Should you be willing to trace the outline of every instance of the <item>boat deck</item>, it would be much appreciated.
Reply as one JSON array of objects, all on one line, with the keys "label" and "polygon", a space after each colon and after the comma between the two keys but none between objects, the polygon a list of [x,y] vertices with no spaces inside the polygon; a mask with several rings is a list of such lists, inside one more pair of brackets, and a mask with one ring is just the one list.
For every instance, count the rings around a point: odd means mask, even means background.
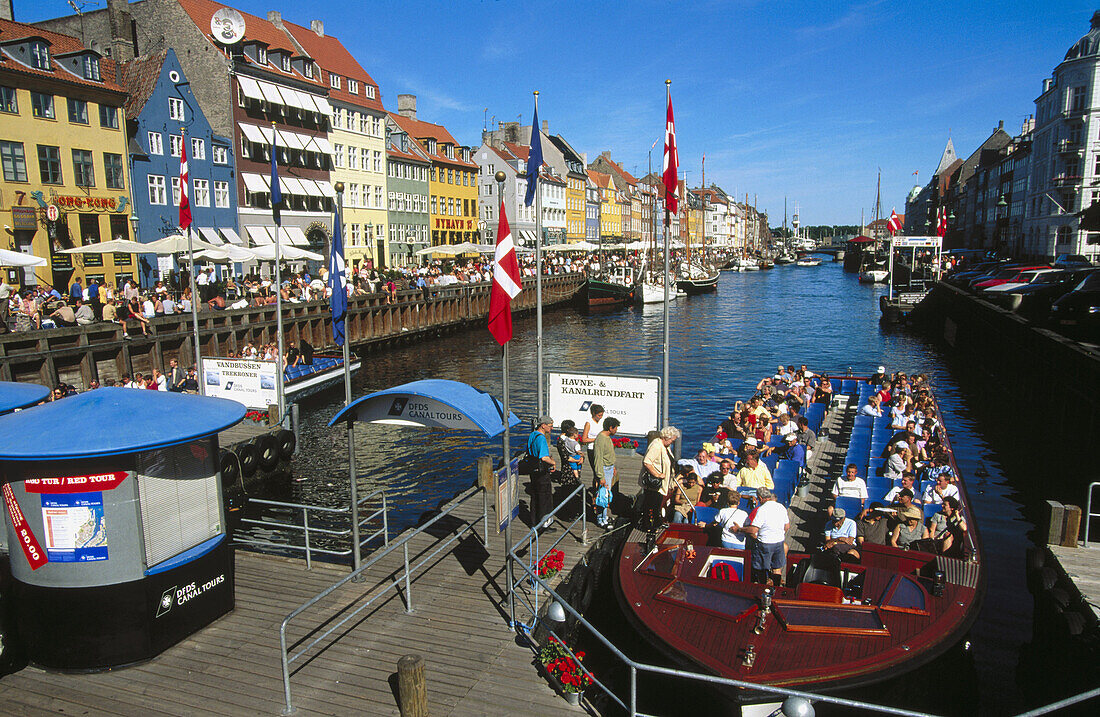
[{"label": "boat deck", "polygon": [[[429,708],[431,715],[560,715],[567,705],[536,669],[532,652],[508,629],[503,538],[492,532],[486,549],[471,535],[435,560],[431,568],[414,576],[411,589],[414,612],[407,615],[402,597],[392,591],[345,629],[337,642],[328,639],[292,668],[293,703],[299,715],[398,715],[396,667],[401,656],[420,653],[425,659]],[[348,573],[348,568],[315,562],[311,571],[299,560],[237,550],[236,559],[236,610],[145,664],[96,674],[57,674],[31,667],[0,679],[0,700],[7,706],[3,712],[23,715],[72,714],[121,715],[278,715],[284,708],[278,628],[285,615]],[[346,585],[291,625],[288,638],[292,644],[369,593],[385,585],[402,569],[401,550],[396,550],[368,572],[366,583]],[[434,535],[420,534],[408,546],[413,562],[464,523],[476,523],[475,534],[481,535],[481,499],[474,499],[457,509],[454,520]],[[564,550],[567,573],[585,552],[578,532],[567,535],[557,547]],[[562,536],[560,525],[550,536]]]}]

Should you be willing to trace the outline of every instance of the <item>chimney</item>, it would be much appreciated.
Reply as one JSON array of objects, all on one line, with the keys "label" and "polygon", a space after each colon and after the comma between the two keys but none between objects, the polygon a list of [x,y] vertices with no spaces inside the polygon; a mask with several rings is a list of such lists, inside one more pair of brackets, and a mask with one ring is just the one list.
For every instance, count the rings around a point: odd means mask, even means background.
[{"label": "chimney", "polygon": [[542,125],[542,132],[545,134],[549,135],[549,125],[548,120],[543,119],[541,123]]},{"label": "chimney", "polygon": [[397,98],[398,102],[398,114],[404,117],[415,119],[417,118],[417,97],[413,94],[399,94]]},{"label": "chimney", "polygon": [[997,129],[999,130],[1003,130],[1004,125],[1004,121],[1002,120],[1000,120]]},{"label": "chimney", "polygon": [[283,25],[280,11],[270,10],[267,14],[267,20],[277,27],[282,29]]},{"label": "chimney", "polygon": [[135,54],[133,37],[131,31],[131,17],[128,7],[128,0],[107,0],[107,7],[109,26],[111,35],[110,48],[110,56],[117,62],[123,62],[134,59]]},{"label": "chimney", "polygon": [[311,21],[310,27],[313,32],[320,37],[325,37],[323,21],[318,19]]}]

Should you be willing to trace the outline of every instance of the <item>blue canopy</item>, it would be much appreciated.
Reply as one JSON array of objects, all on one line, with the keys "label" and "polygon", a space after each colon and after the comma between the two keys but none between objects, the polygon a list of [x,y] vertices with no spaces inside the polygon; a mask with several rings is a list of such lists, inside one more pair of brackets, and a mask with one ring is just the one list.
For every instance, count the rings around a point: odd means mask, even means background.
[{"label": "blue canopy", "polygon": [[[343,422],[356,421],[480,431],[491,438],[503,433],[503,408],[501,403],[486,393],[464,383],[449,380],[429,379],[407,383],[370,394],[355,401],[340,411],[330,422],[330,426]],[[509,427],[513,427],[521,421],[513,414],[509,412]]]},{"label": "blue canopy", "polygon": [[111,387],[92,390],[27,411],[0,416],[0,460],[36,461],[109,456],[132,453],[186,443],[216,433],[238,423],[244,416],[247,408],[232,400],[169,392]]},{"label": "blue canopy", "polygon": [[19,409],[34,405],[47,398],[50,394],[50,389],[39,384],[10,382],[0,382],[0,415]]}]

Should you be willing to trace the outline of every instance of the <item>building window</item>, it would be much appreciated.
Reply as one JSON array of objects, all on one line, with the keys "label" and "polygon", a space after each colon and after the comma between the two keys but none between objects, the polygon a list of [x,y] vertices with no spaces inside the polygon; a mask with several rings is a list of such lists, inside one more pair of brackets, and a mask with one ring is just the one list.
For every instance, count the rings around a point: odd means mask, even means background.
[{"label": "building window", "polygon": [[355,119],[356,113],[349,110],[346,116],[346,129],[354,131],[355,127]]},{"label": "building window", "polygon": [[348,169],[357,169],[357,163],[358,153],[355,147],[348,146],[347,155],[347,165]]},{"label": "building window", "polygon": [[227,208],[230,206],[229,201],[229,183],[226,181],[220,181],[216,180],[213,182],[214,190],[214,200],[216,208]]},{"label": "building window", "polygon": [[84,56],[83,63],[83,74],[85,79],[97,81],[101,80],[99,61],[98,58],[89,54]]},{"label": "building window", "polygon": [[344,162],[343,158],[344,148],[343,144],[333,144],[333,152],[334,166],[337,168],[343,168]]},{"label": "building window", "polygon": [[118,108],[116,107],[100,104],[99,106],[100,126],[104,128],[115,129],[119,129],[118,116]]},{"label": "building window", "polygon": [[193,199],[195,206],[206,207],[210,206],[209,180],[203,179],[193,179],[194,189],[194,195]]},{"label": "building window", "polygon": [[430,199],[430,210],[432,214],[437,214],[437,197],[433,194]]},{"label": "building window", "polygon": [[361,148],[361,167],[365,172],[370,166],[370,150],[366,148]]},{"label": "building window", "polygon": [[166,193],[165,189],[166,185],[164,176],[154,175],[147,175],[148,184],[149,202],[153,205],[166,205]]},{"label": "building window", "polygon": [[42,184],[62,184],[62,172],[59,147],[54,146],[38,145],[37,147],[40,167],[40,176]]},{"label": "building window", "polygon": [[308,61],[304,63],[304,73],[305,77],[309,78],[313,78],[314,74],[314,63]]},{"label": "building window", "polygon": [[169,115],[171,120],[185,121],[184,101],[180,98],[171,97],[168,99],[169,107]]},{"label": "building window", "polygon": [[347,85],[348,92],[352,94],[358,94],[358,81],[350,78],[348,78]]},{"label": "building window", "polygon": [[31,92],[32,106],[32,113],[35,118],[55,119],[54,106],[54,97],[50,94]]},{"label": "building window", "polygon": [[170,156],[176,157],[180,157],[182,153],[183,139],[182,135],[169,134],[170,146]]},{"label": "building window", "polygon": [[330,72],[329,74],[330,84],[331,88],[339,89],[341,86],[341,80],[340,76]]},{"label": "building window", "polygon": [[382,152],[376,149],[373,154],[374,165],[373,168],[375,172],[379,173],[383,173],[383,167]]},{"label": "building window", "polygon": [[220,145],[212,145],[212,160],[214,164],[219,164],[223,165],[228,164],[228,152],[227,147]]},{"label": "building window", "polygon": [[92,152],[87,150],[73,149],[72,154],[74,173],[74,182],[76,186],[87,187],[94,187],[94,169]]},{"label": "building window", "polygon": [[374,193],[375,207],[379,209],[383,207],[383,202],[384,190],[382,186],[378,185],[379,186],[375,186]]},{"label": "building window", "polygon": [[172,204],[175,206],[179,206],[181,197],[179,176],[171,178],[172,188]]},{"label": "building window", "polygon": [[105,187],[113,189],[123,189],[123,169],[122,156],[118,154],[108,153],[104,153],[104,167]]},{"label": "building window", "polygon": [[31,63],[32,67],[42,70],[50,70],[50,59],[48,46],[45,42],[38,41],[31,43]]},{"label": "building window", "polygon": [[267,49],[261,46],[257,46],[256,52],[257,58],[258,63],[262,65],[266,65],[268,61],[267,58]]},{"label": "building window", "polygon": [[355,207],[359,206],[359,185],[355,183],[348,183],[348,206]]},{"label": "building window", "polygon": [[350,233],[351,243],[353,245],[357,245],[360,241],[360,224],[354,223],[350,225],[351,229]]},{"label": "building window", "polygon": [[280,56],[281,67],[284,72],[291,72],[291,60],[289,54],[282,53]]},{"label": "building window", "polygon": [[11,182],[26,182],[27,180],[24,150],[23,144],[18,142],[0,141],[0,164],[2,164],[4,180]]},{"label": "building window", "polygon": [[163,138],[160,132],[148,132],[148,148],[150,154],[159,155],[163,155]]},{"label": "building window", "polygon": [[205,141],[200,138],[192,138],[191,143],[191,158],[200,160],[205,159]]},{"label": "building window", "polygon": [[0,112],[13,113],[18,113],[17,95],[14,88],[0,86]]},{"label": "building window", "polygon": [[1086,88],[1082,86],[1070,88],[1069,109],[1071,111],[1082,111],[1085,107]]},{"label": "building window", "polygon": [[374,99],[376,96],[376,88],[372,85],[365,85],[365,95],[369,98]]}]

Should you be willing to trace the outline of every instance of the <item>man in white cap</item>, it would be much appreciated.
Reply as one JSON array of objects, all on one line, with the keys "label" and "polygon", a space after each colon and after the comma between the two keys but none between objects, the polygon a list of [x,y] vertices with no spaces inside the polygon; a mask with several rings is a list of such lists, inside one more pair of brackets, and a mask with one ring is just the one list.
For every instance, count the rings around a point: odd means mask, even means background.
[{"label": "man in white cap", "polygon": [[885,366],[879,365],[876,372],[869,380],[869,384],[877,386],[880,385],[887,381],[886,371]]},{"label": "man in white cap", "polygon": [[838,558],[846,554],[855,561],[859,559],[859,552],[855,548],[857,529],[854,521],[846,516],[844,509],[836,508],[833,512],[831,521],[827,526],[824,532],[824,542],[822,547],[823,551],[831,552]]}]

